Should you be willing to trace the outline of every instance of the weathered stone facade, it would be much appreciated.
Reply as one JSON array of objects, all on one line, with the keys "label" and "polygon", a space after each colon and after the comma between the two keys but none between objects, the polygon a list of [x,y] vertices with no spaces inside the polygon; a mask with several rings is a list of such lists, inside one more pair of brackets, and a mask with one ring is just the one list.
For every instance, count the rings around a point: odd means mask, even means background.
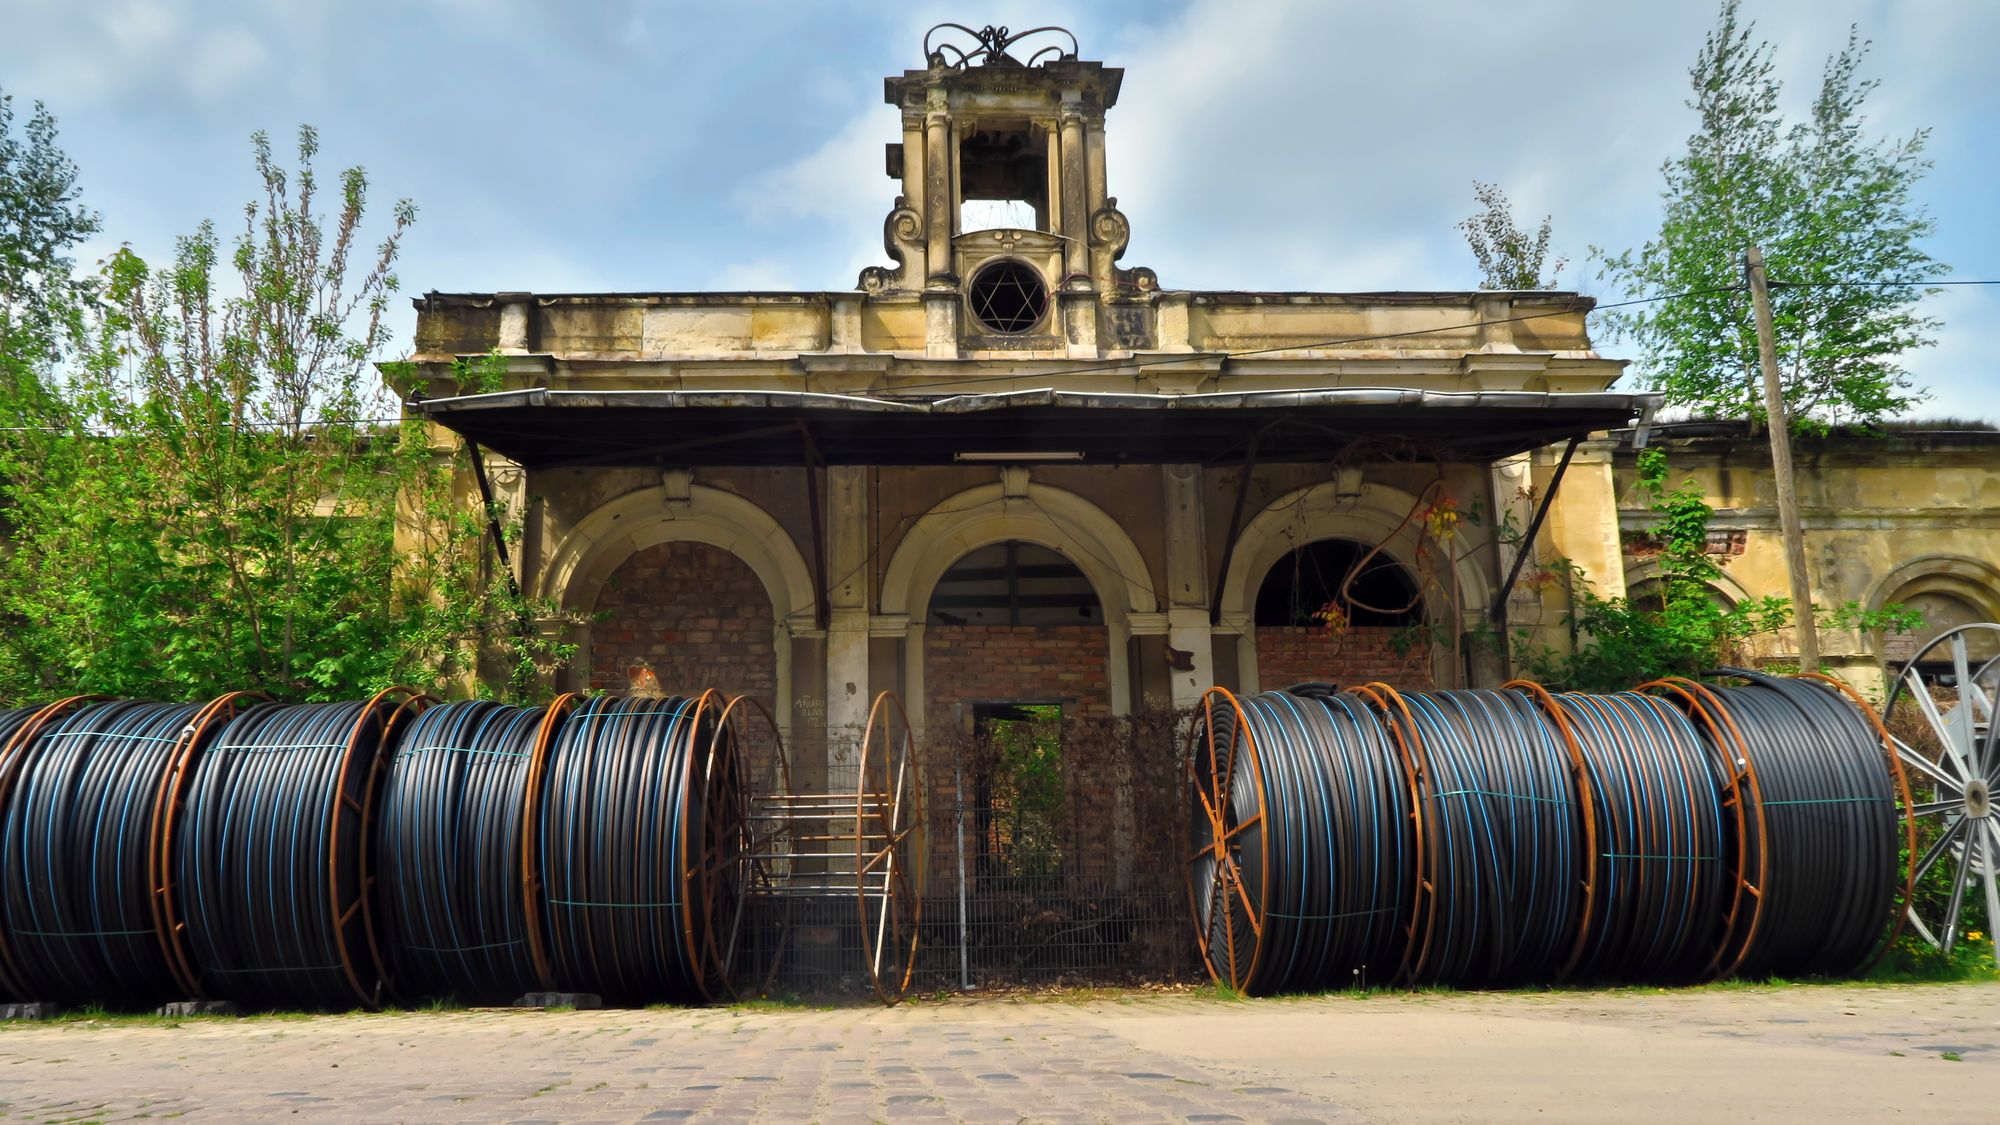
[{"label": "weathered stone facade", "polygon": [[[1868,610],[1899,603],[1923,613],[1927,626],[1915,635],[1877,636],[1850,630],[1821,630],[1820,645],[1827,668],[1870,694],[1882,691],[1884,662],[1906,661],[1923,641],[1959,623],[2000,620],[2000,433],[1980,431],[1910,431],[1794,439],[1797,485],[1814,601],[1824,608],[1852,602]],[[1694,480],[1716,512],[1709,527],[1725,577],[1715,594],[1726,602],[1791,594],[1775,508],[1775,487],[1768,443],[1739,423],[1690,423],[1658,427],[1648,440],[1667,454],[1671,483]],[[1623,589],[1643,594],[1658,568],[1645,549],[1643,534],[1654,518],[1636,487],[1636,453],[1628,433],[1603,448],[1615,486],[1620,553],[1614,567]],[[1566,489],[1558,506],[1570,510],[1573,527],[1603,520],[1601,498],[1572,496]],[[1760,639],[1754,654],[1760,660],[1795,662],[1795,639],[1788,634]],[[1601,556],[1585,567],[1593,576],[1607,572]]]}]

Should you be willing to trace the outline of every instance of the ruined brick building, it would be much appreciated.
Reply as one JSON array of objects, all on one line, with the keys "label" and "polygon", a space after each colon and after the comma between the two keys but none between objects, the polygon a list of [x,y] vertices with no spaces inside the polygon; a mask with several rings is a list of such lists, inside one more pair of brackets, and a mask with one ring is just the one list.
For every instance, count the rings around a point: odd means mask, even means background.
[{"label": "ruined brick building", "polygon": [[[564,686],[624,687],[630,669],[649,666],[663,684],[705,682],[765,696],[797,740],[858,723],[874,691],[898,689],[924,724],[966,722],[972,706],[1030,700],[1106,715],[1192,701],[1213,682],[1249,689],[1317,674],[1452,683],[1498,681],[1505,655],[1466,640],[1493,627],[1512,560],[1494,515],[1529,520],[1530,451],[1639,420],[1648,398],[1607,391],[1623,366],[1594,352],[1584,329],[1590,299],[1562,292],[1260,293],[1183,289],[1120,262],[1130,233],[1105,175],[1121,73],[1059,44],[1049,51],[936,49],[928,65],[885,81],[903,128],[886,146],[884,266],[866,269],[853,289],[798,293],[430,294],[419,300],[414,410],[479,446],[495,486],[526,523],[514,564],[524,589],[594,618],[574,627],[584,655]],[[493,352],[505,357],[506,390],[459,395],[452,362]],[[979,201],[1009,200],[1021,226],[968,230]],[[1341,603],[1333,629],[1315,613]]]},{"label": "ruined brick building", "polygon": [[[1106,174],[1122,71],[1081,58],[1064,31],[1028,43],[991,30],[925,42],[925,65],[885,80],[902,131],[885,139],[884,255],[849,288],[815,292],[431,293],[420,299],[415,362],[402,389],[447,452],[469,442],[487,487],[523,529],[507,560],[523,590],[566,611],[543,626],[570,635],[581,653],[553,687],[623,690],[636,681],[743,692],[769,705],[807,787],[840,772],[877,691],[900,692],[931,755],[933,805],[956,819],[931,837],[932,893],[948,893],[955,857],[962,947],[988,922],[995,957],[960,962],[1025,973],[1044,965],[1054,935],[1088,934],[1104,965],[1186,964],[1178,834],[1180,768],[1167,726],[1126,725],[1124,737],[1085,753],[1074,730],[1192,706],[1213,683],[1245,692],[1307,680],[1496,686],[1515,671],[1514,632],[1566,645],[1564,586],[1518,581],[1521,571],[1567,558],[1605,595],[1644,594],[1648,563],[1633,537],[1646,517],[1632,493],[1632,450],[1647,439],[1654,397],[1611,390],[1624,365],[1595,351],[1585,327],[1592,299],[1568,292],[1218,292],[1121,263],[1130,232]],[[1893,449],[1831,446],[1802,455],[1817,586],[1830,600],[1912,601],[1946,616],[2000,616],[2000,573],[1992,568],[2000,442],[1932,435]],[[1785,592],[1762,446],[1677,428],[1665,437],[1718,505],[1734,598]],[[941,746],[1027,718],[1072,732],[1049,744],[999,741],[1029,767],[1009,783]],[[1879,685],[1884,638],[1831,638],[1833,666],[1862,685]],[[505,373],[503,389],[467,395],[456,380],[464,361],[495,356]]]}]

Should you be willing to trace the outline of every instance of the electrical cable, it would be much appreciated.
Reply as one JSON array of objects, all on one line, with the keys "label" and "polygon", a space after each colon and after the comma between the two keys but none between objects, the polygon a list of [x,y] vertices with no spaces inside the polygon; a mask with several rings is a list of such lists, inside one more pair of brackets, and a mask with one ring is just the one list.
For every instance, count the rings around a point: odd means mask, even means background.
[{"label": "electrical cable", "polygon": [[1715,727],[1732,732],[1731,743],[1718,749],[1754,773],[1757,785],[1745,807],[1746,827],[1741,844],[1746,877],[1754,879],[1752,909],[1734,922],[1727,947],[1717,958],[1721,971],[1749,977],[1835,975],[1858,972],[1879,950],[1903,886],[1894,862],[1901,836],[1897,783],[1887,762],[1880,729],[1856,702],[1814,677],[1782,678],[1736,669],[1722,669],[1717,674],[1742,682],[1682,691],[1671,698]]},{"label": "electrical cable", "polygon": [[1219,977],[1244,993],[1265,994],[1394,980],[1403,972],[1423,851],[1416,829],[1414,781],[1376,697],[1304,685],[1289,692],[1271,692],[1240,699],[1218,687],[1203,702],[1209,753],[1194,755],[1192,781],[1198,799],[1190,810],[1195,847],[1187,872],[1202,952]]}]

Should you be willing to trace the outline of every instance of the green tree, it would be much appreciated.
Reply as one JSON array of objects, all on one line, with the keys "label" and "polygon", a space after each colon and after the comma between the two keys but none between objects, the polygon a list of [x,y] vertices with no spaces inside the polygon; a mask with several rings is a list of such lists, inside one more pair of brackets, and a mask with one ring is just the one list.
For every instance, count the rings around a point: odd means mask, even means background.
[{"label": "green tree", "polygon": [[1740,19],[1740,0],[1726,0],[1690,74],[1698,125],[1683,154],[1665,163],[1660,234],[1637,249],[1601,256],[1605,278],[1628,298],[1670,298],[1610,318],[1615,330],[1640,346],[1639,375],[1672,403],[1709,415],[1763,417],[1756,333],[1743,274],[1744,254],[1751,245],[1762,245],[1773,281],[1775,337],[1789,415],[1803,428],[1877,421],[1922,401],[1901,363],[1903,355],[1928,343],[1939,322],[1920,313],[1919,303],[1946,268],[1921,249],[1934,224],[1911,193],[1931,165],[1923,157],[1927,129],[1895,141],[1866,135],[1864,104],[1878,83],[1858,76],[1869,45],[1852,30],[1845,46],[1828,59],[1809,120],[1787,126],[1781,112],[1770,43],[1755,38],[1755,25]]},{"label": "green tree", "polygon": [[13,98],[0,91],[0,426],[28,423],[41,405],[42,379],[81,331],[84,293],[74,276],[73,248],[99,230],[99,218],[79,204],[78,169],[58,145],[56,120],[39,101],[21,133],[16,134]]},{"label": "green tree", "polygon": [[1553,218],[1546,215],[1532,234],[1517,225],[1509,199],[1498,185],[1474,180],[1474,193],[1480,211],[1454,225],[1462,232],[1484,276],[1479,288],[1497,290],[1557,289],[1557,276],[1568,261],[1560,256],[1548,262]]},{"label": "green tree", "polygon": [[[368,360],[389,341],[383,315],[398,284],[393,267],[416,209],[399,201],[375,243],[366,242],[368,180],[359,166],[340,173],[329,207],[316,171],[317,134],[300,129],[295,169],[276,160],[263,133],[252,138],[260,190],[227,248],[210,222],[178,241],[173,263],[157,271],[124,249],[106,267],[92,345],[69,371],[43,424],[18,428],[3,485],[14,506],[14,549],[0,574],[0,609],[25,625],[0,639],[0,697],[75,690],[184,699],[251,687],[289,698],[352,698],[399,680],[443,688],[468,668],[481,634],[555,654],[517,624],[529,614],[482,553],[485,514],[457,488],[450,450],[434,449],[421,422],[403,421]],[[506,686],[526,688],[531,677],[514,674]]]}]

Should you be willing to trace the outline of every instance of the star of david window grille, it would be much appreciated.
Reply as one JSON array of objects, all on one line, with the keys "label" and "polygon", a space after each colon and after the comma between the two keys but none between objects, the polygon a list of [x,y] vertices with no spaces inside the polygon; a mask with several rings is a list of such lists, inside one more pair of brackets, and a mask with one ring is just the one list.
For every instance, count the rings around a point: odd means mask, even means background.
[{"label": "star of david window grille", "polygon": [[1026,333],[1041,323],[1047,311],[1048,295],[1040,274],[1023,262],[1003,259],[989,264],[976,273],[968,289],[967,298],[973,313],[982,326],[995,333],[1016,334]]}]

